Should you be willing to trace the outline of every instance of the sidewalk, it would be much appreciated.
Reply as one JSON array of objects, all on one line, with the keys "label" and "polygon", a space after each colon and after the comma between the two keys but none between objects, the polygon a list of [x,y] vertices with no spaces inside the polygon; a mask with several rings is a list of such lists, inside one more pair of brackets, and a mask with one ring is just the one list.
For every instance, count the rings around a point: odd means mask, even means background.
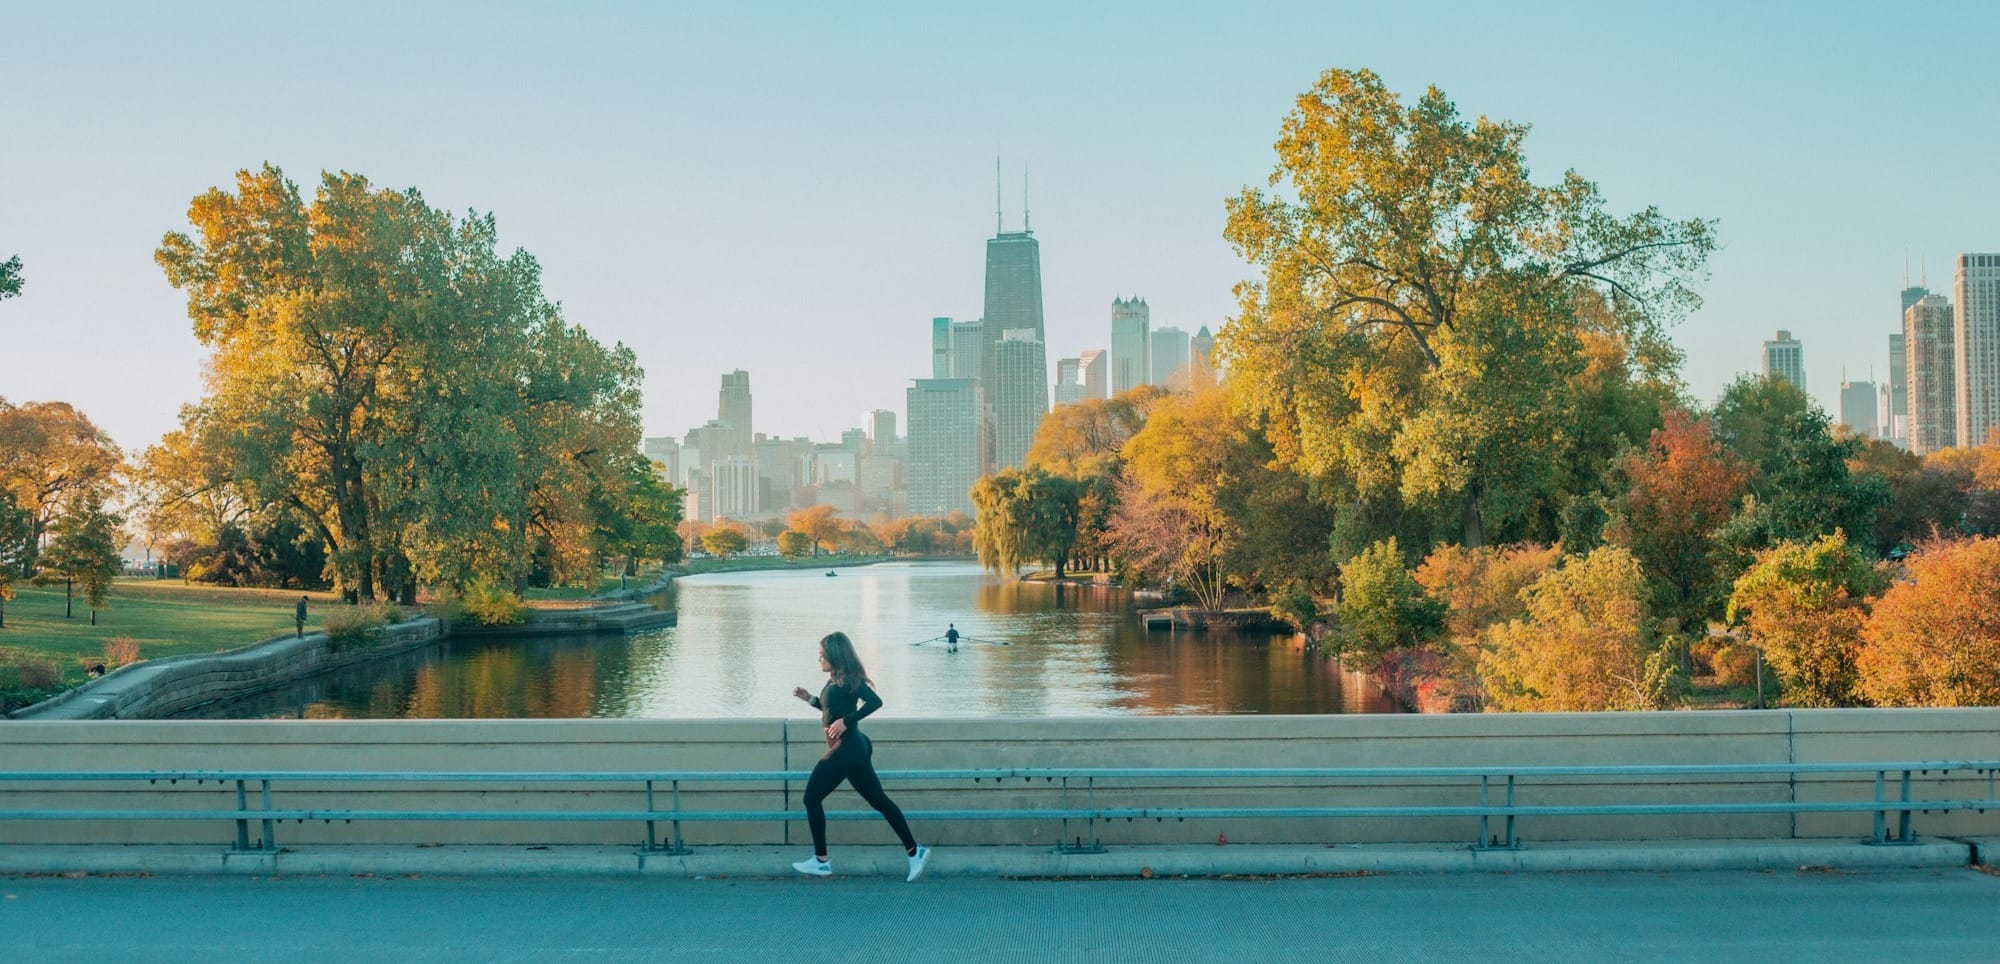
[{"label": "sidewalk", "polygon": [[[1948,868],[2000,863],[2000,839],[1981,842],[1934,838],[1907,845],[1876,846],[1845,839],[1682,841],[1643,843],[1530,843],[1517,850],[1473,850],[1461,845],[1115,846],[1100,854],[1064,854],[1031,847],[939,847],[932,857],[927,876],[976,878],[1091,878],[1669,871]],[[643,853],[633,848],[574,846],[309,846],[270,853],[232,853],[220,847],[129,845],[27,846],[0,846],[0,874],[550,876],[636,876],[700,879],[791,876],[789,863],[806,855],[807,847],[698,847],[691,854]],[[907,870],[903,853],[894,846],[834,846],[831,856],[837,877],[902,877]]]}]

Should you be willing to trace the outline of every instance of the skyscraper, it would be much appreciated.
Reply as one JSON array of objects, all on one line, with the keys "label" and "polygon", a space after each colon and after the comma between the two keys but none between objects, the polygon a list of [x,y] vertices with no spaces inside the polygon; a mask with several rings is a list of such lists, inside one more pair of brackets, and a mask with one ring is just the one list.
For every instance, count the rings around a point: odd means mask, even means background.
[{"label": "skyscraper", "polygon": [[931,335],[932,349],[932,378],[945,378],[952,377],[952,350],[951,345],[953,322],[949,317],[933,317]]},{"label": "skyscraper", "polygon": [[657,471],[661,479],[672,485],[678,485],[680,476],[680,459],[681,447],[678,441],[671,437],[650,437],[643,439],[642,452],[647,459],[658,466]]},{"label": "skyscraper", "polygon": [[1203,384],[1213,380],[1213,353],[1214,339],[1207,326],[1202,326],[1191,341],[1189,363],[1195,384]]},{"label": "skyscraper", "polygon": [[1878,429],[1876,384],[1868,381],[1844,381],[1840,385],[1840,423],[1853,432],[1864,437],[1875,437]]},{"label": "skyscraper", "polygon": [[1022,467],[1043,416],[1048,412],[1046,352],[1042,341],[1030,329],[1010,329],[995,346],[994,411],[994,460],[996,470]]},{"label": "skyscraper", "polygon": [[1186,332],[1174,326],[1167,326],[1153,331],[1151,338],[1151,353],[1152,367],[1149,382],[1159,387],[1182,389],[1188,388],[1187,370],[1190,354],[1190,339]]},{"label": "skyscraper", "polygon": [[[730,455],[750,455],[753,440],[752,403],[748,372],[740,369],[723,375],[719,397],[718,421],[729,430],[725,443]],[[712,459],[725,453],[712,453]]]},{"label": "skyscraper", "polygon": [[1900,331],[1891,335],[1889,340],[1890,358],[1889,380],[1883,388],[1888,403],[1879,408],[1880,436],[1907,445],[1909,416],[1907,388],[1906,335]]},{"label": "skyscraper", "polygon": [[1052,399],[1053,404],[1057,406],[1078,402],[1085,397],[1084,390],[1081,358],[1065,358],[1058,360],[1056,367],[1056,376]]},{"label": "skyscraper", "polygon": [[979,380],[969,378],[917,379],[907,391],[909,512],[919,515],[942,515],[954,512],[973,513],[969,490],[982,475],[986,424]]},{"label": "skyscraper", "polygon": [[1107,352],[1094,349],[1082,352],[1078,359],[1081,371],[1082,397],[1100,399],[1108,398],[1107,363]]},{"label": "skyscraper", "polygon": [[866,422],[869,433],[870,452],[886,454],[893,448],[897,438],[896,413],[890,410],[877,409],[869,411]]},{"label": "skyscraper", "polygon": [[1953,284],[1956,313],[1954,354],[1957,445],[1982,445],[1996,426],[2000,426],[2000,253],[1968,253],[1960,255]]},{"label": "skyscraper", "polygon": [[715,461],[712,489],[714,495],[715,509],[712,517],[740,520],[751,518],[759,512],[761,488],[756,459],[748,455],[732,455]]},{"label": "skyscraper", "polygon": [[983,338],[986,349],[981,370],[983,395],[995,421],[992,432],[995,465],[1003,469],[1020,466],[1048,407],[1048,377],[1038,243],[1026,221],[1024,198],[1024,223],[1021,232],[1005,232],[996,209],[996,236],[988,240],[986,250]]},{"label": "skyscraper", "polygon": [[982,378],[986,348],[983,322],[977,320],[953,323],[951,327],[950,368],[947,377],[958,378]]},{"label": "skyscraper", "polygon": [[1938,295],[1926,295],[1906,310],[1904,325],[1908,421],[1908,448],[1918,456],[1957,444],[1954,317],[1950,300]]},{"label": "skyscraper", "polygon": [[1779,330],[1773,340],[1763,342],[1763,355],[1762,372],[1767,377],[1783,378],[1803,391],[1806,387],[1802,356],[1802,344],[1793,338],[1788,330]]},{"label": "skyscraper", "polygon": [[1111,339],[1111,394],[1117,395],[1149,382],[1151,371],[1151,345],[1149,307],[1143,298],[1127,299],[1115,298],[1112,308]]}]

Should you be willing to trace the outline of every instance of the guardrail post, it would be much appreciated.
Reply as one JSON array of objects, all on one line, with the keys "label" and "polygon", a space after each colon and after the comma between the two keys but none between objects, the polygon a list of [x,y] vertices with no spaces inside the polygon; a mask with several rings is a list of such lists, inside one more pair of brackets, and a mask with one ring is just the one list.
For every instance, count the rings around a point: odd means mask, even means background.
[{"label": "guardrail post", "polygon": [[1489,814],[1483,811],[1488,806],[1490,777],[1484,773],[1480,777],[1480,788],[1479,803],[1482,810],[1479,817],[1479,829],[1475,838],[1474,849],[1484,849],[1488,847],[1489,835]]},{"label": "guardrail post", "polygon": [[1911,801],[1912,776],[1910,771],[1906,769],[1902,773],[1900,800],[1906,806],[1901,810],[1898,825],[1898,842],[1902,844],[1914,844],[1915,838],[1912,829],[1912,812],[1907,806]]},{"label": "guardrail post", "polygon": [[1512,811],[1515,805],[1516,775],[1510,774],[1506,775],[1505,800],[1504,838],[1490,833],[1490,814],[1484,810],[1490,806],[1491,774],[1481,774],[1479,805],[1482,809],[1479,819],[1479,831],[1473,850],[1507,850],[1520,849],[1515,827],[1516,816]]},{"label": "guardrail post", "polygon": [[236,782],[236,808],[239,816],[236,822],[236,837],[234,849],[238,851],[246,851],[250,850],[248,832],[247,805],[247,798],[245,781],[239,778]]},{"label": "guardrail post", "polygon": [[1511,774],[1507,776],[1506,803],[1508,811],[1505,822],[1506,831],[1505,848],[1510,849],[1517,849],[1519,845],[1515,830],[1516,815],[1512,812],[1515,805],[1515,797],[1516,777]]},{"label": "guardrail post", "polygon": [[[1061,830],[1055,852],[1065,854],[1100,854],[1105,851],[1096,833],[1094,817],[1089,818],[1090,840],[1086,843],[1079,834],[1073,840],[1069,831],[1069,776],[1063,776],[1061,808],[1065,815],[1062,819]],[[1094,776],[1086,777],[1087,811],[1094,813]]]},{"label": "guardrail post", "polygon": [[[1886,843],[1886,812],[1878,807],[1873,813],[1873,826],[1872,843],[1880,845]],[[1886,775],[1884,771],[1877,770],[1874,787],[1874,800],[1879,805],[1885,802],[1884,784]]]},{"label": "guardrail post", "polygon": [[[682,836],[681,823],[680,819],[674,819],[671,823],[673,838],[672,844],[666,852],[672,855],[686,855],[692,852],[685,844]],[[681,810],[679,779],[673,779],[671,783],[671,787],[674,813],[678,814]]]},{"label": "guardrail post", "polygon": [[[261,846],[263,850],[275,852],[277,848],[275,842],[274,821],[267,816],[262,822],[262,835]],[[261,781],[262,808],[267,814],[272,810],[271,795],[271,782],[268,778]]]},{"label": "guardrail post", "polygon": [[[644,850],[649,851],[656,849],[657,836],[655,829],[655,821],[649,817],[645,822],[645,833]],[[649,779],[645,781],[645,809],[649,815],[655,811],[654,796],[654,781]]]}]

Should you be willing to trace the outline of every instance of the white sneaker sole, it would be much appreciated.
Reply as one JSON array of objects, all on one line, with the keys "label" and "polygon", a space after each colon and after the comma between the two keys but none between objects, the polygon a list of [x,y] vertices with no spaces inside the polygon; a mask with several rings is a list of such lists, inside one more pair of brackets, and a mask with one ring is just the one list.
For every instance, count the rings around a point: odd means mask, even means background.
[{"label": "white sneaker sole", "polygon": [[906,882],[913,882],[921,877],[925,870],[930,853],[927,848],[920,848],[919,853],[906,878]]}]

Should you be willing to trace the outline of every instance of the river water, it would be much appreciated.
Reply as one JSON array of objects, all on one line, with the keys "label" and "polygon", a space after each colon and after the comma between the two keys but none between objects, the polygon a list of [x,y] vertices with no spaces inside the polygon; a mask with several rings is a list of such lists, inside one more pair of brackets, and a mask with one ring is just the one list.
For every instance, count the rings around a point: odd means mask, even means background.
[{"label": "river water", "polygon": [[[836,571],[771,571],[705,575],[679,579],[656,603],[679,610],[678,626],[626,636],[556,637],[491,641],[448,640],[435,647],[302,681],[230,704],[199,708],[183,716],[250,718],[725,718],[807,716],[812,712],[790,695],[794,685],[818,691],[817,640],[834,629],[849,634],[886,703],[880,716],[969,718],[1200,714],[1315,714],[1401,711],[1400,707],[1366,677],[1299,650],[1291,637],[1227,632],[1146,631],[1124,590],[1003,581],[968,563],[890,563]],[[965,636],[955,654],[939,639],[950,622]]]}]

